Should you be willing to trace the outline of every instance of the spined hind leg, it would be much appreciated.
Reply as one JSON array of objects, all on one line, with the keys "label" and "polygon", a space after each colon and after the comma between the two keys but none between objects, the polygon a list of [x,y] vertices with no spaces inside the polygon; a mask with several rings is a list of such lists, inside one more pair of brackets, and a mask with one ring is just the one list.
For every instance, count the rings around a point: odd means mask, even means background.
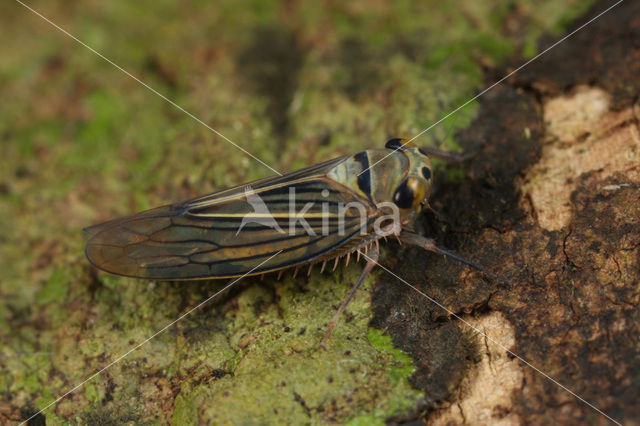
[{"label": "spined hind leg", "polygon": [[320,347],[324,349],[340,317],[349,303],[355,295],[358,289],[375,266],[377,264],[379,256],[379,250],[375,245],[369,254],[370,255],[365,255],[367,262],[359,278],[340,306],[338,310],[334,315],[330,322],[329,322],[327,330],[321,342]]},{"label": "spined hind leg", "polygon": [[421,247],[429,251],[448,257],[471,267],[482,272],[487,275],[509,285],[513,284],[510,280],[502,276],[498,275],[479,264],[467,259],[452,251],[438,247],[433,239],[427,238],[415,233],[405,231],[400,234],[401,241]]}]

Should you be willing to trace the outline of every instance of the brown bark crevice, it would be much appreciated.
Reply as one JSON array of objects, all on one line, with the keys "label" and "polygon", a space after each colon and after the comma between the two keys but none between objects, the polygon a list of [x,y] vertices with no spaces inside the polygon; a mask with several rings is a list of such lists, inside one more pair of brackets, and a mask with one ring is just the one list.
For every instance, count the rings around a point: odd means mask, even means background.
[{"label": "brown bark crevice", "polygon": [[[479,322],[499,313],[504,318],[504,327],[514,329],[513,351],[621,423],[640,418],[639,357],[640,314],[637,309],[640,298],[640,142],[638,120],[640,85],[640,4],[626,2],[579,33],[482,98],[480,115],[471,127],[459,137],[469,146],[480,138],[486,141],[485,148],[467,164],[467,178],[459,183],[447,179],[447,168],[441,172],[431,204],[453,222],[451,228],[426,218],[423,229],[439,243],[477,261],[515,281],[510,289],[452,262],[408,248],[398,258],[393,271],[455,313],[468,313]],[[374,326],[389,330],[396,344],[411,353],[420,369],[413,376],[413,385],[427,392],[425,407],[428,421],[447,422],[609,423],[607,419],[532,369],[518,363],[523,384],[513,389],[509,401],[490,413],[468,398],[484,386],[478,375],[488,354],[472,344],[480,337],[465,332],[465,325],[386,274],[382,275],[374,295]],[[568,31],[572,30],[606,7],[602,1]],[[409,312],[401,322],[391,311]],[[443,329],[458,339],[442,339]],[[451,407],[464,407],[457,415]],[[490,355],[504,356],[503,349]],[[495,370],[494,379],[504,373]],[[460,347],[472,348],[461,354]]]}]

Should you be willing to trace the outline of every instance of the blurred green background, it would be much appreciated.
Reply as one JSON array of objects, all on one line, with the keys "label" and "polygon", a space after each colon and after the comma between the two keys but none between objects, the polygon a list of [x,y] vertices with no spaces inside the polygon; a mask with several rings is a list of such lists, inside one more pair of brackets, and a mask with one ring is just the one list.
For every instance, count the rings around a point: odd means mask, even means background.
[{"label": "blurred green background", "polygon": [[[0,278],[0,419],[4,424],[26,418],[213,293],[221,283],[151,283],[99,274],[85,262],[83,226],[266,176],[273,173],[15,1],[0,3],[0,86],[4,101],[0,105]],[[276,169],[283,172],[368,148],[380,148],[389,137],[412,137],[492,82],[483,78],[483,68],[506,72],[505,64],[521,62],[535,55],[541,34],[560,34],[592,1],[508,1],[466,2],[352,1],[348,2],[254,1],[89,1],[31,1],[27,4]],[[37,417],[50,423],[123,422],[191,423],[380,422],[413,411],[426,396],[412,389],[407,381],[413,368],[411,359],[391,346],[389,337],[368,327],[370,279],[349,309],[349,316],[338,327],[326,353],[316,347],[335,308],[362,268],[356,264],[333,272],[294,279],[247,279],[246,289],[196,312]],[[467,127],[478,109],[475,102],[419,139],[420,143],[458,150],[451,130]]]}]

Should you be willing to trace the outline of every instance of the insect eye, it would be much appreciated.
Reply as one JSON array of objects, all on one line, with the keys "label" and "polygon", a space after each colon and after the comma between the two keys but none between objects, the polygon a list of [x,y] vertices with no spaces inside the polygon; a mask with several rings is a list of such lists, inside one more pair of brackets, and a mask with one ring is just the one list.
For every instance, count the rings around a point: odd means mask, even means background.
[{"label": "insect eye", "polygon": [[403,147],[403,142],[404,140],[400,138],[395,138],[388,140],[385,145],[385,148],[395,150],[404,148]]},{"label": "insect eye", "polygon": [[398,138],[395,138],[388,140],[386,144],[385,143],[385,148],[389,149],[398,150],[402,150],[406,148],[407,147],[412,147],[415,145],[411,142],[406,140],[407,139]]},{"label": "insect eye", "polygon": [[423,176],[426,180],[430,180],[431,178],[431,172],[430,168],[425,166],[426,167],[422,167],[421,172]]},{"label": "insect eye", "polygon": [[394,193],[393,198],[393,202],[400,208],[405,209],[413,207],[422,201],[426,196],[426,186],[420,179],[413,177],[409,177],[402,181]]}]

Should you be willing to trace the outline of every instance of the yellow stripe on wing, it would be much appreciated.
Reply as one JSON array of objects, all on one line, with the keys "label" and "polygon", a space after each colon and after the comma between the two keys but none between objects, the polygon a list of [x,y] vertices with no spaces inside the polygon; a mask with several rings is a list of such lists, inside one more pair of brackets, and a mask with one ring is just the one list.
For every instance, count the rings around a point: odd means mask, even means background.
[{"label": "yellow stripe on wing", "polygon": [[300,218],[338,218],[340,215],[328,212],[327,213],[321,212],[314,212],[298,214],[292,214],[284,212],[278,213],[231,213],[227,214],[221,213],[213,213],[209,214],[205,213],[189,213],[189,216],[215,218],[287,218],[291,217]]},{"label": "yellow stripe on wing", "polygon": [[[242,191],[231,195],[225,196],[219,196],[218,193],[211,194],[208,199],[205,199],[189,203],[188,209],[192,209],[212,206],[218,204],[243,198],[246,198],[246,193]],[[317,180],[319,176],[313,176],[300,179],[282,182],[277,184],[264,187],[255,188],[250,184],[243,186],[246,188],[250,188],[250,192],[257,195],[275,189],[285,187],[290,187],[300,183]],[[261,181],[253,183],[257,184]],[[237,190],[242,188],[234,188]]]}]

